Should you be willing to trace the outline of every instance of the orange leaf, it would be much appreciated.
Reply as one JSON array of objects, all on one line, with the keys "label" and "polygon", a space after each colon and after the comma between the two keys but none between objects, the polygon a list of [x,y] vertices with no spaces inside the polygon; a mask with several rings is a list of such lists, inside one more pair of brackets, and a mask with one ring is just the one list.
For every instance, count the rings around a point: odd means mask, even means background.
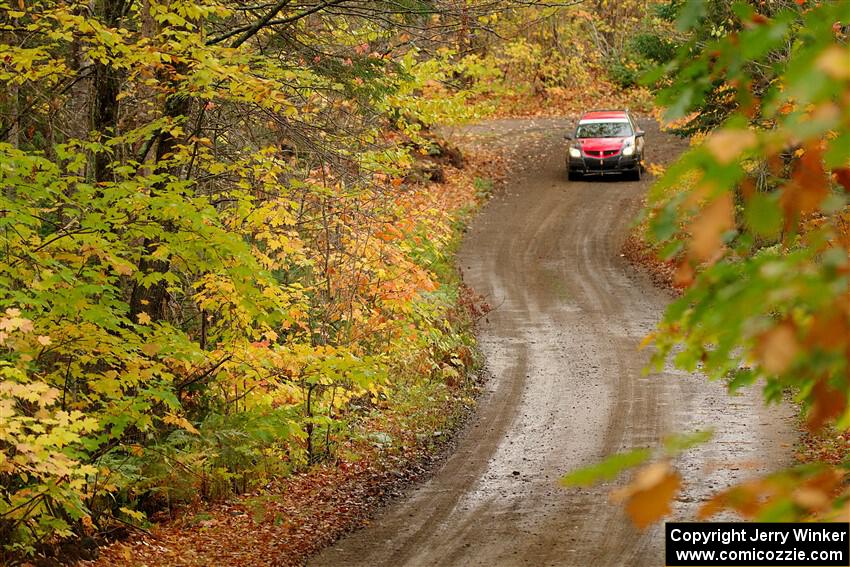
[{"label": "orange leaf", "polygon": [[799,344],[796,337],[795,327],[791,322],[785,321],[761,335],[758,339],[756,353],[763,367],[769,372],[779,374],[787,370],[793,361],[799,350]]},{"label": "orange leaf", "polygon": [[814,401],[807,417],[807,428],[813,432],[817,431],[823,427],[826,423],[842,414],[846,406],[846,398],[844,393],[830,386],[825,380],[822,379],[817,382],[812,391],[814,397]]},{"label": "orange leaf", "polygon": [[758,141],[757,137],[753,131],[749,130],[721,130],[712,134],[706,141],[705,146],[720,164],[727,164],[731,163],[745,151],[756,145]]},{"label": "orange leaf", "polygon": [[713,496],[702,504],[697,513],[697,518],[700,520],[707,520],[721,511],[726,508],[725,496],[724,492]]},{"label": "orange leaf", "polygon": [[816,211],[828,194],[828,179],[822,163],[822,152],[818,144],[809,144],[805,149],[792,176],[792,180],[783,187],[780,203],[781,203],[788,221],[797,217],[797,214],[806,214]]},{"label": "orange leaf", "polygon": [[827,507],[831,501],[828,494],[820,490],[804,487],[800,487],[792,493],[792,500],[798,505],[811,511],[816,511]]},{"label": "orange leaf", "polygon": [[705,520],[725,509],[733,509],[745,518],[751,518],[757,515],[763,507],[769,504],[775,496],[775,490],[771,483],[763,479],[758,479],[732,487],[715,495],[702,505],[698,513],[698,519]]},{"label": "orange leaf", "polygon": [[847,318],[846,311],[839,305],[827,311],[817,314],[813,319],[812,325],[807,334],[805,344],[810,347],[816,347],[826,350],[837,350],[845,346],[850,338],[850,323]]},{"label": "orange leaf", "polygon": [[693,283],[694,277],[694,270],[689,261],[685,259],[677,268],[673,277],[673,283],[676,288],[687,288]]},{"label": "orange leaf", "polygon": [[734,228],[734,207],[731,194],[724,193],[705,207],[692,225],[691,233],[692,237],[690,252],[695,259],[702,261],[713,259],[723,246],[722,237],[723,233]]},{"label": "orange leaf", "polygon": [[669,513],[671,509],[671,502],[680,489],[681,483],[681,476],[670,467],[669,463],[663,462],[651,464],[639,470],[631,484],[612,493],[612,501],[626,501],[626,510],[633,523],[640,528],[645,528]]},{"label": "orange leaf", "polygon": [[841,168],[833,169],[833,177],[846,191],[850,192],[850,168],[846,167]]}]

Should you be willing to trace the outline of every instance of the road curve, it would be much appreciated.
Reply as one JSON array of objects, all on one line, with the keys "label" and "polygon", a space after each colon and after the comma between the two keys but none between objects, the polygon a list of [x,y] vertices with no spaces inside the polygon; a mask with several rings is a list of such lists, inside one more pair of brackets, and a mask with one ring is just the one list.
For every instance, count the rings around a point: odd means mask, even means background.
[{"label": "road curve", "polygon": [[[646,355],[636,348],[659,318],[670,297],[632,269],[620,255],[620,247],[649,182],[609,181],[567,182],[563,167],[563,134],[569,123],[562,119],[494,121],[471,127],[457,134],[465,142],[503,149],[516,163],[511,182],[486,205],[468,232],[458,260],[465,280],[495,307],[478,333],[490,378],[475,417],[458,440],[456,449],[430,478],[384,509],[369,526],[346,537],[310,561],[311,566],[331,567],[472,566],[663,566],[663,534],[660,526],[640,532],[632,527],[618,506],[607,503],[610,485],[581,490],[564,490],[556,484],[561,474],[622,449],[657,444],[666,434],[714,427],[715,440],[676,461],[686,485],[675,507],[675,516],[688,519],[709,492],[790,462],[795,439],[789,407],[764,407],[756,390],[730,399],[720,384],[670,369],[659,375],[641,377]],[[665,163],[686,145],[646,121],[647,161]]]}]

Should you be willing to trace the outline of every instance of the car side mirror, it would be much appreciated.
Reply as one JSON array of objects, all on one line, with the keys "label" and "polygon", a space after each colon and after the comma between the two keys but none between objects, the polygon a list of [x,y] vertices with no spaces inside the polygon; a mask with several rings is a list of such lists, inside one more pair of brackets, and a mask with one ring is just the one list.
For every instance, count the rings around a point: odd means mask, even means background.
[{"label": "car side mirror", "polygon": [[574,138],[571,135],[567,134],[564,135],[564,140],[570,141]]},{"label": "car side mirror", "polygon": [[640,130],[635,133],[636,138],[637,137],[644,137],[645,133],[644,131]]}]

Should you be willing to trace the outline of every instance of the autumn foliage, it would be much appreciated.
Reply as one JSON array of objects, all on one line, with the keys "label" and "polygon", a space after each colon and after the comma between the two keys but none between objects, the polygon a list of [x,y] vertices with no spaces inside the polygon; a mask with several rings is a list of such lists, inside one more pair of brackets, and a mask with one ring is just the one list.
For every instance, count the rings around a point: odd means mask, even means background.
[{"label": "autumn foliage", "polygon": [[[676,282],[685,288],[684,296],[671,306],[654,338],[658,349],[655,359],[657,367],[669,359],[682,368],[703,371],[710,379],[725,380],[731,393],[759,383],[768,402],[778,403],[789,394],[802,405],[806,425],[812,432],[833,426],[844,431],[850,424],[850,307],[848,256],[848,186],[845,173],[850,162],[848,98],[850,94],[850,52],[847,32],[850,14],[845,2],[791,2],[774,6],[765,13],[744,3],[734,4],[735,28],[706,45],[695,57],[681,58],[661,99],[671,108],[671,118],[711,109],[723,115],[722,124],[698,134],[694,146],[653,188],[649,212],[650,231],[667,256],[677,262]],[[724,491],[702,507],[703,518],[729,507],[748,517],[784,520],[837,514],[846,503],[844,466],[811,464]],[[681,28],[696,30],[707,15],[697,7],[680,19]],[[726,102],[719,108],[717,94],[723,91]],[[691,114],[691,125],[700,120]]]},{"label": "autumn foliage", "polygon": [[462,215],[482,197],[472,182],[439,185],[432,177],[447,167],[463,167],[461,156],[426,131],[437,119],[446,123],[476,115],[460,96],[436,107],[422,94],[425,83],[445,72],[439,61],[418,57],[391,22],[372,23],[367,12],[314,20],[309,6],[280,4],[258,9],[267,19],[227,2],[114,2],[1,2],[0,103],[4,141],[0,145],[0,349],[0,537],[6,554],[29,555],[65,538],[91,535],[118,526],[144,526],[147,514],[195,498],[215,499],[238,493],[334,456],[339,444],[362,431],[356,426],[369,412],[382,410],[400,384],[456,384],[473,362],[468,315],[458,306],[458,285],[448,261]]},{"label": "autumn foliage", "polygon": [[[465,171],[463,156],[433,133],[434,127],[478,118],[488,111],[514,115],[577,111],[587,100],[646,106],[649,90],[662,89],[660,100],[695,145],[653,188],[645,222],[685,295],[671,306],[654,339],[656,358],[728,383],[731,391],[758,383],[771,403],[789,393],[803,405],[809,429],[850,428],[850,267],[850,110],[849,12],[847,2],[592,2],[576,4],[409,2],[389,10],[380,3],[285,1],[249,5],[232,1],[0,0],[0,439],[0,541],[4,558],[33,555],[65,541],[123,529],[143,529],[152,515],[190,500],[221,500],[323,463],[355,463],[358,447],[393,445],[393,437],[373,425],[394,421],[401,405],[435,408],[466,395],[467,372],[476,364],[470,326],[478,307],[457,279],[451,260],[461,223],[493,186],[486,168]],[[811,465],[728,490],[704,505],[705,517],[723,508],[774,520],[829,513],[846,501],[844,468]],[[641,527],[664,515],[681,484],[674,457],[704,435],[672,439],[654,464],[649,450],[636,450],[566,479],[577,485],[639,467],[633,483],[614,494]],[[328,476],[349,482],[342,467]]]}]

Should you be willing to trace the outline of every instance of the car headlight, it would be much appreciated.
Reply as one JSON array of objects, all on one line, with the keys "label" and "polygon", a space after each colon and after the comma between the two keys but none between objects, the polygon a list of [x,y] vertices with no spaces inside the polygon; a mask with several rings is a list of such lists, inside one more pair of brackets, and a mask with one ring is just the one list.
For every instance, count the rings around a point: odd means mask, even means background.
[{"label": "car headlight", "polygon": [[570,157],[579,158],[581,157],[581,153],[579,149],[575,147],[570,147],[569,152]]},{"label": "car headlight", "polygon": [[632,145],[627,145],[629,146],[624,147],[622,151],[622,155],[626,156],[630,156],[634,154],[636,148]]}]

